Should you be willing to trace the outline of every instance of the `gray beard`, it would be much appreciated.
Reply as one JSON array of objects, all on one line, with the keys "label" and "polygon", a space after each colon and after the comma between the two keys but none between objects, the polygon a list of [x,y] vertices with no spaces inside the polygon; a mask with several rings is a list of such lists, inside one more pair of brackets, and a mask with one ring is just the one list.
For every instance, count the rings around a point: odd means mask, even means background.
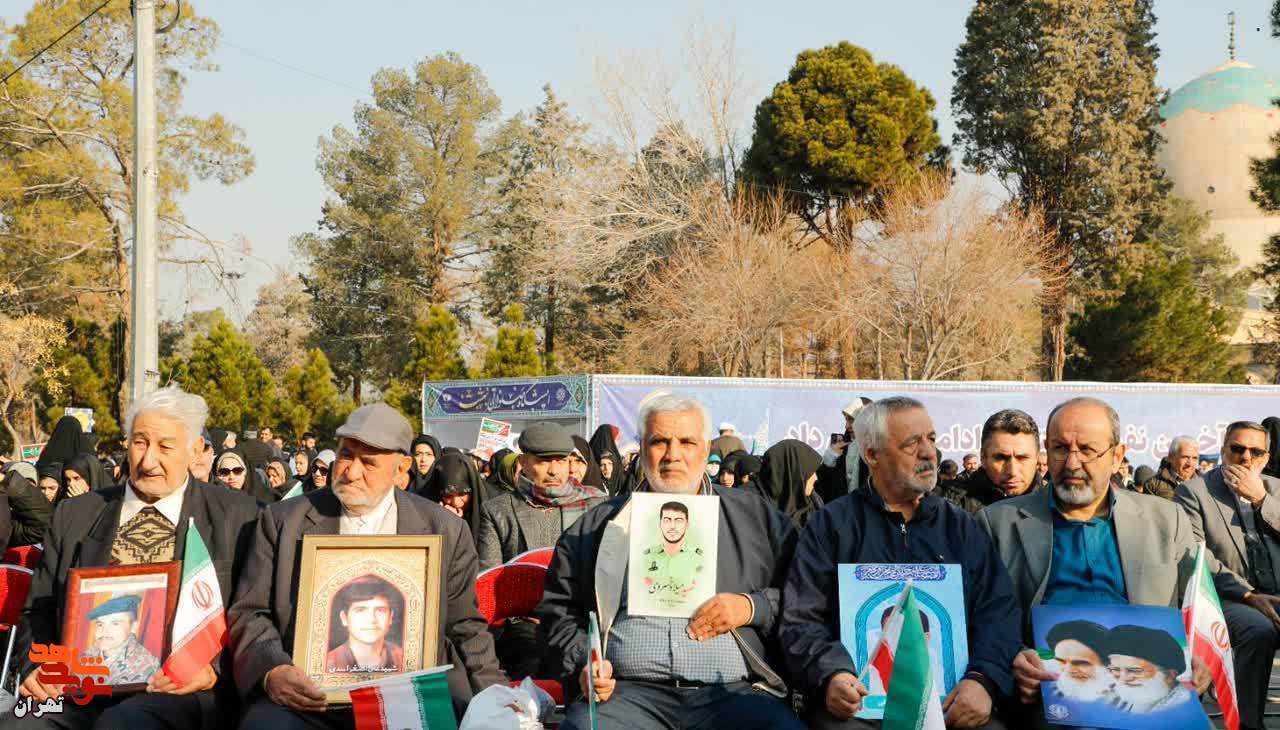
[{"label": "gray beard", "polygon": [[1163,676],[1157,676],[1137,686],[1116,683],[1112,691],[1122,701],[1131,704],[1133,711],[1140,712],[1148,711],[1172,692],[1176,690],[1177,686],[1170,688]]},{"label": "gray beard", "polygon": [[663,482],[659,476],[649,473],[648,469],[642,466],[642,472],[645,476],[645,480],[649,488],[652,492],[665,494],[680,494],[684,495],[691,494],[698,492],[702,484],[703,473],[698,473],[695,482],[691,485],[686,485],[670,484]]},{"label": "gray beard", "polygon": [[1092,486],[1086,486],[1074,488],[1056,484],[1053,485],[1055,494],[1060,501],[1068,505],[1078,507],[1089,505],[1098,497]]}]

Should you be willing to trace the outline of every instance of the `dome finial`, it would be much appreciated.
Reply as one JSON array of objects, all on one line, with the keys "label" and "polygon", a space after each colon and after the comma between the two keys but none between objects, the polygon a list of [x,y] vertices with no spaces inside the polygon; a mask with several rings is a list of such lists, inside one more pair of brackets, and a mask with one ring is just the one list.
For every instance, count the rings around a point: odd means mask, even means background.
[{"label": "dome finial", "polygon": [[1229,43],[1228,47],[1229,55],[1229,59],[1232,61],[1236,60],[1236,54],[1235,31],[1236,22],[1235,11],[1228,12],[1229,38]]}]

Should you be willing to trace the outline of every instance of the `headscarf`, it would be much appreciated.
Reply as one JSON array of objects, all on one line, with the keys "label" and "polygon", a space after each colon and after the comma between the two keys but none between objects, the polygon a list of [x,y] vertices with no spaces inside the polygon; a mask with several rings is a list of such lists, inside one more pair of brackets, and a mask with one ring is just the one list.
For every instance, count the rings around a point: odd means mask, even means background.
[{"label": "headscarf", "polygon": [[803,527],[813,512],[823,506],[821,498],[814,492],[806,497],[804,493],[805,482],[815,473],[822,462],[820,454],[805,443],[795,439],[786,439],[770,447],[764,454],[759,479],[754,482],[756,491],[770,501],[788,516],[796,527]]},{"label": "headscarf", "polygon": [[[408,455],[414,460],[408,469],[408,491],[419,494],[425,491],[427,485],[431,479],[431,474],[440,463],[440,457],[444,457],[444,451],[440,444],[440,439],[424,433],[415,438],[408,448]],[[412,454],[419,443],[423,443],[431,447],[431,451],[435,456],[435,461],[431,463],[431,469],[425,474],[420,474],[417,470],[417,458]]]},{"label": "headscarf", "polygon": [[274,457],[268,461],[267,466],[276,463],[280,465],[285,476],[285,480],[280,487],[272,487],[268,478],[265,484],[267,488],[273,490],[280,498],[291,489],[293,485],[290,479],[290,469],[288,464],[284,458]]},{"label": "headscarf", "polygon": [[510,492],[516,491],[516,483],[515,468],[518,454],[508,451],[500,460],[496,460],[491,468],[491,476],[490,483],[495,489]]},{"label": "headscarf", "polygon": [[227,435],[227,431],[223,429],[210,428],[208,429],[212,443],[211,444],[215,452],[215,459],[220,456],[227,449],[223,446]]},{"label": "headscarf", "polygon": [[747,477],[750,476],[750,483],[754,483],[763,468],[762,458],[751,455],[744,454],[737,460],[735,470],[735,487],[741,487],[749,483]]},{"label": "headscarf", "polygon": [[216,476],[216,472],[226,461],[235,460],[245,467],[245,481],[240,491],[253,497],[261,504],[269,504],[279,500],[281,495],[274,491],[257,470],[249,465],[249,460],[237,449],[228,450],[216,459],[213,471],[217,483],[222,486],[230,488],[226,483]]},{"label": "headscarf", "polygon": [[337,455],[332,450],[326,449],[319,452],[311,461],[309,466],[307,478],[303,483],[305,494],[320,488],[314,483],[314,478],[317,464],[322,464],[329,470],[327,474],[326,484],[326,488],[332,484],[332,467]]},{"label": "headscarf", "polygon": [[36,462],[37,470],[51,463],[67,464],[77,455],[84,453],[81,422],[73,416],[63,416],[57,423],[45,446]]},{"label": "headscarf", "polygon": [[50,504],[55,506],[60,502],[67,497],[66,482],[63,472],[64,468],[62,462],[46,462],[45,464],[36,466],[37,477],[34,481],[35,486],[39,489],[43,498],[43,490],[40,486],[40,482],[46,478],[51,478],[56,480],[58,484],[54,498]]},{"label": "headscarf", "polygon": [[80,454],[75,457],[65,466],[64,471],[68,469],[77,473],[88,485],[90,491],[96,491],[113,485],[112,481],[108,476],[103,466],[93,454]]},{"label": "headscarf", "polygon": [[1261,424],[1267,431],[1269,435],[1269,457],[1267,465],[1263,468],[1263,474],[1280,478],[1280,418],[1272,416],[1264,419]]},{"label": "headscarf", "polygon": [[[735,480],[734,487],[742,486],[737,480],[736,473],[737,466],[741,459],[749,454],[744,451],[736,451],[722,457],[720,463],[719,472],[727,472],[735,474]],[[711,481],[718,484],[718,478]]]},{"label": "headscarf", "polygon": [[470,526],[473,537],[477,535],[487,490],[470,456],[458,453],[447,453],[440,457],[432,470],[430,481],[421,495],[439,503],[444,495],[450,493],[468,493],[472,496],[467,507],[465,518]]},{"label": "headscarf", "polygon": [[602,424],[596,430],[588,444],[592,452],[597,458],[597,463],[606,456],[610,456],[615,466],[610,477],[604,481],[604,486],[607,492],[611,495],[617,494],[625,478],[624,471],[625,466],[620,451],[616,445],[617,427],[610,424]]},{"label": "headscarf", "polygon": [[572,439],[575,445],[575,450],[582,459],[586,462],[587,470],[582,480],[582,484],[587,486],[596,487],[607,494],[604,479],[598,463],[586,439],[573,434]]}]

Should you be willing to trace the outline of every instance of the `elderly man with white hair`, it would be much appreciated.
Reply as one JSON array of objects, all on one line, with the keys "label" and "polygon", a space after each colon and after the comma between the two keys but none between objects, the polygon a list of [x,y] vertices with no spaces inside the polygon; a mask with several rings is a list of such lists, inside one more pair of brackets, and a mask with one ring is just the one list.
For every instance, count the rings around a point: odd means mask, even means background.
[{"label": "elderly man with white hair", "polygon": [[[132,404],[125,425],[129,478],[124,486],[92,491],[58,504],[44,540],[45,553],[34,577],[23,621],[32,643],[57,644],[60,640],[69,569],[182,561],[186,551],[188,525],[194,525],[208,549],[217,575],[223,603],[228,603],[246,557],[249,538],[259,510],[255,500],[239,493],[198,481],[189,473],[203,446],[202,434],[208,412],[204,399],[173,386],[151,392]],[[96,698],[83,707],[67,701],[63,713],[24,718],[21,727],[175,729],[231,726],[237,716],[229,652],[224,652],[181,687],[159,670],[147,680],[147,693]],[[64,694],[61,687],[45,685],[37,678],[37,667],[26,660],[28,647],[21,647],[14,655],[22,657],[20,694],[41,701]],[[169,637],[138,637],[163,642]]]},{"label": "elderly man with white hair", "polygon": [[963,576],[968,659],[963,676],[948,691],[942,707],[949,729],[1004,728],[995,712],[1013,692],[1012,662],[1020,646],[1015,628],[1023,621],[1008,574],[991,541],[969,515],[937,494],[937,450],[935,429],[925,406],[910,397],[890,397],[864,406],[853,423],[856,441],[870,473],[868,485],[835,502],[811,518],[800,534],[784,593],[780,635],[789,669],[802,683],[807,699],[807,727],[826,730],[875,728],[879,723],[855,718],[868,691],[861,675],[869,668],[856,665],[841,636],[837,565],[849,563],[920,563],[959,564]]},{"label": "elderly man with white hair", "polygon": [[1173,438],[1167,456],[1163,459],[1157,472],[1144,486],[1145,493],[1173,500],[1175,492],[1179,485],[1197,476],[1197,468],[1199,461],[1199,448],[1196,440],[1189,436],[1184,435]]},{"label": "elderly man with white hair", "polygon": [[[787,518],[755,494],[711,485],[705,475],[711,425],[704,405],[691,398],[667,392],[645,400],[638,415],[643,480],[634,491],[720,497],[715,594],[688,619],[635,616],[628,613],[626,579],[631,531],[631,495],[620,495],[593,508],[568,528],[558,541],[539,612],[541,637],[561,657],[562,679],[569,700],[595,686],[601,727],[765,728],[803,728],[784,701],[787,690],[778,669],[767,663],[776,650],[775,634],[781,588],[793,548],[794,533]],[[589,612],[598,615],[604,655],[594,675],[589,675],[586,647]],[[574,730],[591,727],[585,700],[569,705],[562,728]]]}]

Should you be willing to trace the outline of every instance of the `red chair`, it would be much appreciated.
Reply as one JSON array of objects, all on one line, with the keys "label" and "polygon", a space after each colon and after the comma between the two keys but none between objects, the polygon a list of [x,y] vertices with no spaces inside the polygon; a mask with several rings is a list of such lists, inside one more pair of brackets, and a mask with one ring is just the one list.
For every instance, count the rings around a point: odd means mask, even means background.
[{"label": "red chair", "polygon": [[[476,593],[479,610],[490,626],[496,626],[511,618],[531,616],[542,599],[547,569],[542,565],[514,561],[526,556],[544,551],[530,551],[510,562],[482,572],[477,576]],[[548,693],[559,707],[564,705],[564,691],[557,680],[534,679],[534,683]],[[520,682],[516,681],[510,685],[517,688]],[[548,559],[552,550],[547,549]]]},{"label": "red chair", "polygon": [[508,564],[525,564],[538,565],[544,568],[549,568],[551,562],[554,555],[554,548],[549,547],[539,549],[531,550],[516,556],[509,561]]},{"label": "red chair", "polygon": [[0,630],[7,630],[9,634],[3,665],[0,665],[0,688],[3,688],[8,675],[9,666],[16,637],[16,630],[30,590],[33,574],[31,569],[15,565],[0,565]]},{"label": "red chair", "polygon": [[6,549],[0,563],[22,567],[34,571],[39,565],[43,552],[42,545],[28,545]]}]

